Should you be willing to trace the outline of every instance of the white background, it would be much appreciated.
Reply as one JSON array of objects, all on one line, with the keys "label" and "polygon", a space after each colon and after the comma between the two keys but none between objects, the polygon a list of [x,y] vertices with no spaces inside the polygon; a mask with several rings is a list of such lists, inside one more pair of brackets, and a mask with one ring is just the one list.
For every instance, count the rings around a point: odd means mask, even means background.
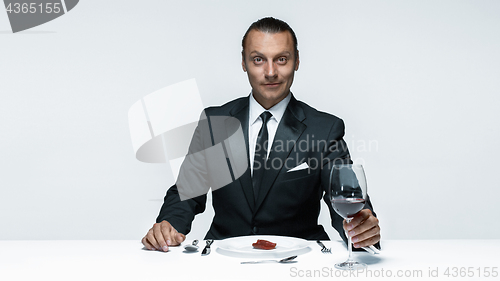
[{"label": "white background", "polygon": [[[158,1],[83,0],[67,14],[53,21],[18,34],[12,34],[6,12],[0,12],[0,239],[140,239],[154,222],[167,189],[174,181],[168,164],[147,164],[135,160],[129,134],[127,112],[132,104],[153,91],[190,78],[196,78],[204,106],[219,105],[250,92],[250,87],[240,65],[241,37],[252,22],[266,15],[286,20],[298,35],[301,63],[292,90],[298,98],[319,109],[342,117],[346,124],[346,138],[353,157],[365,165],[371,198],[381,222],[383,239],[500,239],[496,202],[500,194],[498,181],[500,78],[500,1]],[[210,222],[210,212],[195,220],[191,237],[202,239]],[[339,239],[323,215],[322,219],[333,239]]]}]

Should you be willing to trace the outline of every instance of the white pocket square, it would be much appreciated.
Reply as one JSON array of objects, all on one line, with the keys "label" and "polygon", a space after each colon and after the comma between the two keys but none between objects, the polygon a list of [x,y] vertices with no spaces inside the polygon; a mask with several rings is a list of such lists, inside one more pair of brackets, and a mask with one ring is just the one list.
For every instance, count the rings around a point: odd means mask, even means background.
[{"label": "white pocket square", "polygon": [[287,172],[291,172],[305,169],[309,168],[308,164],[304,162],[304,163],[301,164],[287,171]]}]

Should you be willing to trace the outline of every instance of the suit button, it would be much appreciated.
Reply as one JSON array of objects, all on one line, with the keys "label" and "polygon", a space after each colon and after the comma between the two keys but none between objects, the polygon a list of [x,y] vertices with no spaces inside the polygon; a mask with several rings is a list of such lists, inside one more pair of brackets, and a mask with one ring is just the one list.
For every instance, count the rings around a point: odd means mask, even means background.
[{"label": "suit button", "polygon": [[258,228],[254,226],[252,230],[253,235],[254,234],[257,234],[258,232]]}]

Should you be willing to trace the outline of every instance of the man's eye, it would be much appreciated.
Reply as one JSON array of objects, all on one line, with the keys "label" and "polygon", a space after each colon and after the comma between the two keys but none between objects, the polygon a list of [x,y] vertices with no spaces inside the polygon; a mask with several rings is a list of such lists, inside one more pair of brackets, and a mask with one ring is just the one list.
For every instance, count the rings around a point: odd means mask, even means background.
[{"label": "man's eye", "polygon": [[287,58],[285,57],[281,57],[276,60],[280,63],[282,63],[282,64],[287,62]]},{"label": "man's eye", "polygon": [[258,57],[257,57],[252,60],[256,63],[261,63],[263,61],[262,58]]}]

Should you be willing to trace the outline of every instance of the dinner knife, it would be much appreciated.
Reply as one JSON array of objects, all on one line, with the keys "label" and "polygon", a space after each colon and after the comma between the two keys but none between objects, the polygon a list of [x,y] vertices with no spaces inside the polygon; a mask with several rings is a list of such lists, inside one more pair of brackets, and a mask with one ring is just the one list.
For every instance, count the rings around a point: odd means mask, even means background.
[{"label": "dinner knife", "polygon": [[214,240],[207,240],[206,243],[206,245],[201,254],[203,256],[209,255],[211,251],[210,247]]}]

